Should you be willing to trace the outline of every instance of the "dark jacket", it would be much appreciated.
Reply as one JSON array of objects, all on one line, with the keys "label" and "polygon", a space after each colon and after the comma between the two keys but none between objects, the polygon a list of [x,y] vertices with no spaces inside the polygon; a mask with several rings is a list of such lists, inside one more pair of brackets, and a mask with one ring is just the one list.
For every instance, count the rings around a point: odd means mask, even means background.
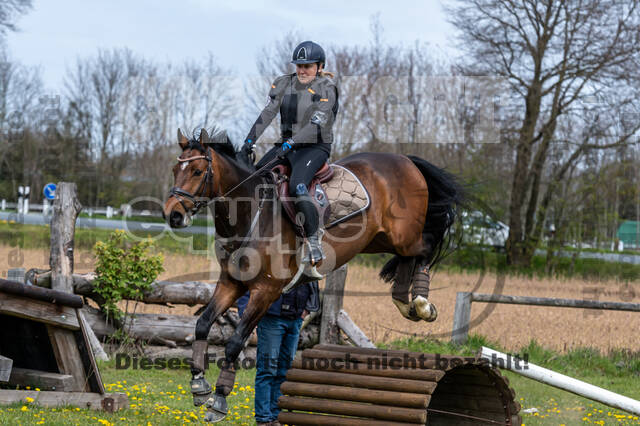
[{"label": "dark jacket", "polygon": [[[298,285],[290,292],[286,294],[281,294],[279,298],[270,306],[266,314],[277,316],[289,319],[299,318],[305,309],[309,312],[313,312],[318,311],[320,307],[319,294],[319,289],[317,281]],[[237,302],[239,314],[241,317],[249,301],[249,291],[242,296]]]},{"label": "dark jacket", "polygon": [[292,138],[297,147],[301,147],[311,144],[318,144],[328,152],[330,152],[330,145],[333,141],[332,127],[338,110],[338,90],[332,79],[326,76],[317,76],[311,83],[304,85],[299,82],[295,73],[277,77],[271,86],[267,104],[252,127],[245,141],[255,143],[279,111],[281,118],[281,132],[282,140]]}]

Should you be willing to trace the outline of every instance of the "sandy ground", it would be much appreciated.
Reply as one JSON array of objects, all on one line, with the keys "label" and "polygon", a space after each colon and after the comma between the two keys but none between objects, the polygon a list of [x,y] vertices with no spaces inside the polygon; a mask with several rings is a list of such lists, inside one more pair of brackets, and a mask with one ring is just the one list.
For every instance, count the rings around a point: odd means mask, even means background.
[{"label": "sandy ground", "polygon": [[[431,299],[438,307],[439,317],[435,323],[412,322],[403,318],[391,301],[389,285],[377,278],[378,270],[359,266],[353,266],[349,269],[343,306],[359,327],[374,341],[387,341],[411,336],[430,337],[449,340],[451,332],[456,293],[462,291],[545,297],[619,301],[640,303],[640,283],[590,282],[580,280],[532,279],[516,277],[506,277],[503,282],[494,275],[437,272],[432,278]],[[562,351],[578,347],[595,347],[605,352],[614,348],[623,348],[640,351],[638,332],[640,328],[640,313],[477,303],[472,304],[472,333],[479,333],[511,350],[518,350],[533,338],[546,347]],[[166,271],[159,278],[180,281],[198,280],[209,281],[217,265],[200,256],[166,255],[165,260]],[[48,250],[22,250],[25,268],[48,267]],[[179,314],[192,314],[198,307],[177,306],[176,307],[150,306],[139,306],[136,311]],[[15,249],[0,245],[0,276],[5,277],[7,269],[16,265]],[[85,260],[75,272],[88,272],[93,268],[88,253],[75,253]]]}]

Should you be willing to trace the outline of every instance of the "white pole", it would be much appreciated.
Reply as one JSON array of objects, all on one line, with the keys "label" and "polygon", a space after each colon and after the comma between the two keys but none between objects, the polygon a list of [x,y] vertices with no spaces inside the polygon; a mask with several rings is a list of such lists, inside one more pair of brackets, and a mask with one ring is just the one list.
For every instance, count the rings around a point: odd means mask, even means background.
[{"label": "white pole", "polygon": [[0,209],[3,211],[6,210],[6,200],[4,199],[3,198],[0,205]]},{"label": "white pole", "polygon": [[481,354],[481,358],[490,362],[492,366],[499,366],[529,378],[567,391],[604,404],[613,407],[638,415],[640,415],[640,402],[604,389],[535,365],[529,362],[525,365],[520,364],[519,368],[513,365],[513,358],[505,354],[486,347],[482,347]]},{"label": "white pole", "polygon": [[24,193],[25,197],[24,202],[23,211],[22,213],[26,215],[27,214],[29,213],[29,202],[30,186],[25,186],[24,189]]}]

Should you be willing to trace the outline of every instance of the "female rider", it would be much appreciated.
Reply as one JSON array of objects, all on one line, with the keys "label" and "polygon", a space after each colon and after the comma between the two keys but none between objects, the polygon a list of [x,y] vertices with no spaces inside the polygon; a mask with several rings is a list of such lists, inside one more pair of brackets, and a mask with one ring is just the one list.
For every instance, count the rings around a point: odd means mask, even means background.
[{"label": "female rider", "polygon": [[301,42],[294,50],[291,63],[296,64],[296,72],[278,77],[271,86],[268,102],[255,122],[246,138],[242,149],[247,156],[251,154],[257,140],[279,112],[281,120],[281,140],[258,162],[257,167],[262,167],[277,156],[282,156],[290,162],[291,172],[289,186],[290,196],[296,199],[295,206],[299,218],[302,213],[304,234],[309,250],[309,257],[304,260],[314,266],[324,258],[319,235],[319,218],[315,207],[309,196],[309,185],[316,172],[322,167],[329,157],[333,139],[332,128],[338,108],[338,93],[335,83],[331,80],[332,74],[323,71],[325,63],[325,53],[321,46],[311,41]]}]

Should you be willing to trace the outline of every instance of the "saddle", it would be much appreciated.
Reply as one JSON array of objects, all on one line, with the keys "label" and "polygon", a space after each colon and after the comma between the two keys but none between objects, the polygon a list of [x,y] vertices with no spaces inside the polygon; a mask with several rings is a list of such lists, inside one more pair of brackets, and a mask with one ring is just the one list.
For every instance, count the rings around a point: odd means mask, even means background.
[{"label": "saddle", "polygon": [[[320,221],[320,227],[326,229],[344,221],[368,209],[370,202],[369,194],[355,174],[342,165],[325,163],[315,174],[309,186],[309,194],[317,210]],[[286,214],[298,235],[304,236],[303,229],[296,221],[295,197],[289,197],[289,185],[290,167],[286,164],[278,164],[271,169],[276,187],[276,192]]]},{"label": "saddle", "polygon": [[[278,164],[271,170],[274,175],[277,189],[277,195],[290,221],[295,225],[296,231],[301,237],[304,233],[302,227],[296,222],[295,197],[289,197],[289,179],[291,170],[288,164]],[[321,184],[330,181],[334,175],[334,169],[326,162],[316,173],[312,179],[309,188],[309,194],[314,202],[314,206],[318,209],[319,217],[323,218],[321,208],[325,207],[327,203],[326,195],[322,189]]]}]

